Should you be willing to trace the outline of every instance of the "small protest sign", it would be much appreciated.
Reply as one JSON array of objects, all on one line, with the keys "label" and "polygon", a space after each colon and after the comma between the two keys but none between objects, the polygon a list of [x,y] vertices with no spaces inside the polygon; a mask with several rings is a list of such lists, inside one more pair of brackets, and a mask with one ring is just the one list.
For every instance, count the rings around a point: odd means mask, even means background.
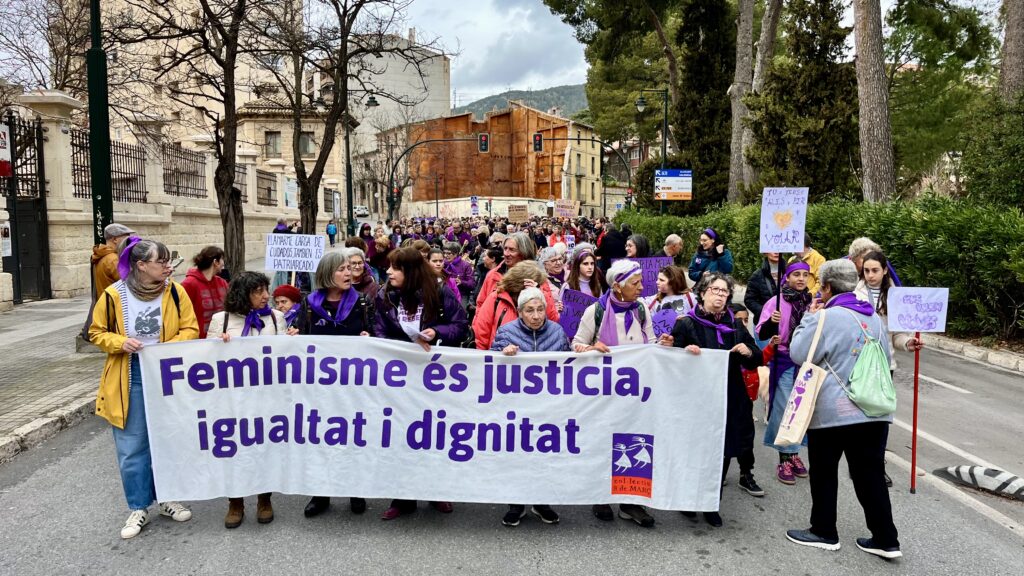
[{"label": "small protest sign", "polygon": [[266,270],[279,271],[314,272],[324,252],[325,246],[325,237],[316,235],[282,234],[272,234],[266,234]]},{"label": "small protest sign", "polygon": [[565,237],[567,247],[570,251],[574,249],[575,245],[575,236],[571,234],[566,234]]},{"label": "small protest sign", "polygon": [[759,251],[763,253],[770,252],[786,252],[795,253],[803,250],[808,196],[808,188],[764,188],[762,196]]},{"label": "small protest sign", "polygon": [[674,264],[673,257],[655,257],[626,259],[641,264],[643,288],[642,296],[646,297],[655,295],[657,292],[657,278],[661,268]]},{"label": "small protest sign", "polygon": [[671,333],[676,321],[680,315],[676,310],[670,308],[653,313],[652,319],[652,323],[655,336],[660,337],[662,334]]},{"label": "small protest sign", "polygon": [[516,204],[514,205],[509,205],[508,210],[508,215],[509,221],[518,223],[525,222],[529,219],[528,205]]},{"label": "small protest sign", "polygon": [[887,296],[888,328],[890,332],[945,332],[949,293],[947,288],[901,287],[891,287]]},{"label": "small protest sign", "polygon": [[591,305],[598,299],[579,291],[566,288],[563,290],[561,298],[563,305],[563,309],[560,313],[559,318],[559,323],[570,340],[574,337],[577,331],[584,312]]},{"label": "small protest sign", "polygon": [[555,202],[555,215],[559,217],[576,218],[579,214],[580,204],[579,200],[556,199]]}]

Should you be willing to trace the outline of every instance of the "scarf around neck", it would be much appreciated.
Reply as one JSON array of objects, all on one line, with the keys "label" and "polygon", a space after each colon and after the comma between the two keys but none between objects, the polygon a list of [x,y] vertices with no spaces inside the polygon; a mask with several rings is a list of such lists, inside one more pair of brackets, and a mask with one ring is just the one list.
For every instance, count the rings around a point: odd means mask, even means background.
[{"label": "scarf around neck", "polygon": [[262,318],[264,316],[272,315],[272,309],[267,305],[260,309],[251,309],[246,316],[241,336],[245,337],[250,335],[254,329],[257,335],[264,329],[265,323]]},{"label": "scarf around neck", "polygon": [[[620,315],[624,315],[624,332],[627,334],[635,318],[639,323],[638,310],[640,301],[624,302],[617,299],[609,288],[598,300],[600,304],[604,309],[600,331],[597,339],[610,347],[619,345],[616,317]],[[649,342],[641,325],[641,333],[644,343]]]},{"label": "scarf around neck", "polygon": [[731,324],[722,324],[714,322],[711,318],[711,314],[705,310],[703,304],[701,304],[689,311],[688,316],[701,325],[711,328],[715,330],[718,344],[724,345],[722,334],[735,332],[735,328],[731,325],[735,319],[732,311],[727,308],[723,314],[727,313]]},{"label": "scarf around neck", "polygon": [[792,335],[804,316],[810,305],[812,298],[808,290],[806,289],[798,291],[787,284],[783,284],[782,291],[782,297],[791,307],[791,313],[789,319],[789,335]]},{"label": "scarf around neck", "polygon": [[317,314],[318,316],[335,324],[342,322],[349,316],[359,298],[358,290],[350,289],[343,291],[336,311],[333,317],[323,306],[326,300],[327,290],[323,289],[317,290],[313,292],[307,297],[311,310]]},{"label": "scarf around neck", "polygon": [[867,316],[871,316],[875,313],[874,308],[871,303],[858,299],[855,294],[851,292],[836,295],[825,304],[825,308],[842,307]]}]

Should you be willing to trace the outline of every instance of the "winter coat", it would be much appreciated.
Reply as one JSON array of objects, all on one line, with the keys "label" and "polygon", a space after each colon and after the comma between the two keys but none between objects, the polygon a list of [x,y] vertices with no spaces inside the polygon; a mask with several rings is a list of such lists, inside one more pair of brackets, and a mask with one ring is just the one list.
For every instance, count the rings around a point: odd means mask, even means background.
[{"label": "winter coat", "polygon": [[[858,299],[868,302],[874,306],[876,310],[876,314],[881,318],[884,325],[888,327],[887,315],[878,311],[876,303],[872,301],[867,285],[863,280],[860,280],[857,285],[854,291]],[[889,332],[891,350],[895,351],[898,350],[907,351],[907,345],[912,338],[911,334],[903,332]],[[897,368],[897,359],[894,352],[890,364],[891,370],[895,371]]]},{"label": "winter coat", "polygon": [[[654,334],[651,314],[646,309],[642,302],[638,313],[639,321],[633,320],[627,333],[625,329],[625,321],[616,318],[618,345],[643,344],[645,334],[647,343],[655,343],[656,339]],[[587,307],[584,311],[572,343],[573,345],[586,346],[594,345],[599,339],[600,333],[600,324],[603,320],[605,311],[599,300]]]},{"label": "winter coat", "polygon": [[541,327],[536,330],[529,328],[520,318],[502,326],[498,329],[490,349],[499,352],[509,345],[517,345],[520,352],[569,351],[569,342],[563,329],[558,323],[545,319]]},{"label": "winter coat", "polygon": [[687,316],[676,321],[672,333],[674,339],[673,346],[681,348],[691,345],[696,345],[702,349],[730,350],[739,343],[745,343],[752,353],[750,357],[746,357],[738,352],[730,353],[727,376],[727,413],[724,458],[739,457],[744,451],[753,447],[754,435],[754,427],[752,417],[752,402],[748,394],[741,369],[753,370],[762,365],[763,360],[762,355],[753,338],[741,321],[733,321],[734,332],[722,334],[723,343],[719,345],[716,330],[696,322],[693,318]]},{"label": "winter coat", "polygon": [[472,292],[476,285],[476,280],[472,264],[461,257],[456,257],[449,263],[445,265],[445,271],[449,278],[459,278],[458,290],[462,296],[467,296]]},{"label": "winter coat", "polygon": [[[106,289],[94,306],[92,320],[89,330],[90,341],[107,354],[98,391],[95,413],[117,428],[124,428],[129,408],[130,354],[123,351],[122,345],[128,339],[121,295],[118,288],[124,285],[119,281]],[[160,342],[175,342],[196,339],[200,332],[189,296],[180,284],[169,282],[161,298],[161,325]]]},{"label": "winter coat", "polygon": [[106,244],[102,244],[94,246],[91,260],[95,286],[95,292],[97,300],[102,295],[106,288],[120,279],[118,271],[118,256],[115,249]]},{"label": "winter coat", "polygon": [[744,301],[744,305],[749,311],[756,324],[761,316],[761,312],[766,302],[774,297],[778,292],[778,286],[772,275],[772,267],[775,266],[765,259],[761,268],[754,272],[748,280]]},{"label": "winter coat", "polygon": [[714,246],[709,252],[699,248],[689,264],[688,272],[689,278],[695,282],[699,282],[705,272],[720,272],[726,274],[731,274],[734,266],[733,257],[731,251],[726,247],[720,255]]},{"label": "winter coat", "polygon": [[[225,331],[233,337],[242,337],[245,323],[245,316],[239,314],[222,311],[213,315],[206,338],[220,338]],[[271,309],[271,317],[263,317],[264,328],[256,333],[250,332],[249,336],[270,336],[286,334],[288,326],[283,313],[275,309]]]},{"label": "winter coat", "polygon": [[502,326],[518,319],[518,312],[516,304],[507,292],[492,292],[477,309],[472,325],[477,349],[484,350],[490,349],[496,333]]},{"label": "winter coat", "polygon": [[368,265],[365,265],[363,275],[358,283],[354,283],[353,286],[356,290],[367,297],[372,302],[376,295],[379,289],[379,285],[374,279],[371,271]]},{"label": "winter coat", "polygon": [[625,247],[626,239],[621,232],[614,230],[605,234],[595,252],[595,255],[600,259],[601,269],[606,270],[611,264],[613,260],[627,257]]},{"label": "winter coat", "polygon": [[[428,323],[421,321],[421,331],[431,327],[436,333],[434,340],[430,344],[440,343],[440,345],[458,347],[466,338],[469,329],[466,313],[462,307],[458,297],[446,288],[441,287],[442,306],[435,319]],[[379,289],[374,302],[375,314],[373,334],[377,337],[408,342],[412,341],[402,328],[398,318],[399,296],[398,291],[386,284]]]},{"label": "winter coat", "polygon": [[[375,295],[360,293],[359,298],[348,316],[340,322],[336,323],[322,317],[313,311],[309,305],[308,296],[304,298],[299,311],[293,323],[294,327],[298,328],[301,335],[358,336],[364,331],[374,336],[376,314],[374,308],[374,301]],[[325,303],[325,308],[330,314],[334,311]]]},{"label": "winter coat", "polygon": [[[507,270],[507,265],[503,264],[489,271],[485,277],[480,291],[476,300],[476,305],[478,310],[483,306],[485,301],[489,295],[495,291],[504,274]],[[544,294],[546,305],[546,313],[548,318],[557,322],[559,318],[554,298],[552,294],[552,288],[550,282],[545,282],[540,288]]]},{"label": "winter coat", "polygon": [[182,285],[187,293],[192,304],[199,326],[199,339],[206,338],[213,315],[224,309],[224,302],[228,288],[228,282],[216,275],[209,280],[196,267],[188,270]]}]

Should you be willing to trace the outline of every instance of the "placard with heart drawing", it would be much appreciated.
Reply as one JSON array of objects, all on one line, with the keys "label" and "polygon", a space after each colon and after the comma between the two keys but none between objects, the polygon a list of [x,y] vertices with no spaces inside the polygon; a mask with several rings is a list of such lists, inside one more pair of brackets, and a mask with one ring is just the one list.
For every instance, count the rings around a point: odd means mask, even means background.
[{"label": "placard with heart drawing", "polygon": [[797,252],[803,249],[808,192],[808,188],[764,188],[762,198],[759,247],[761,252]]}]

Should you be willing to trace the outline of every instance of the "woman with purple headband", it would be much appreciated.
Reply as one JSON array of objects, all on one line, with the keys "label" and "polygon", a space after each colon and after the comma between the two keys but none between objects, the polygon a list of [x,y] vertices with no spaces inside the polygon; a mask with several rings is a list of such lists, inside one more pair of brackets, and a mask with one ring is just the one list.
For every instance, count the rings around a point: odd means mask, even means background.
[{"label": "woman with purple headband", "polygon": [[[735,318],[729,307],[734,286],[733,278],[717,272],[706,275],[697,287],[698,305],[674,324],[671,338],[672,345],[700,355],[702,349],[729,351],[726,419],[722,475],[723,481],[733,458],[737,458],[740,470],[739,486],[753,497],[764,497],[764,492],[754,479],[752,472],[755,460],[753,451],[754,429],[752,414],[753,404],[747,393],[741,369],[754,370],[762,364],[762,355],[742,321]],[[713,527],[722,527],[723,520],[717,511],[704,511],[704,520]],[[681,514],[696,522],[696,512],[684,510]]]},{"label": "woman with purple headband", "polygon": [[[607,353],[615,346],[634,344],[656,343],[651,316],[639,300],[643,290],[640,264],[627,260],[619,260],[612,264],[606,275],[610,289],[584,311],[576,334],[572,342],[574,351],[581,353],[592,351]],[[642,505],[620,504],[619,516],[624,519],[631,520],[643,527],[654,527],[655,520]],[[609,521],[614,520],[614,512],[609,504],[594,504],[593,514],[600,520]],[[666,334],[660,342],[670,346],[670,340]]]},{"label": "woman with purple headband", "polygon": [[696,253],[691,260],[688,270],[689,278],[694,282],[699,282],[705,275],[716,272],[731,274],[734,266],[732,253],[725,246],[720,234],[712,228],[706,228],[699,237],[699,245]]},{"label": "woman with purple headband", "polygon": [[777,467],[777,478],[782,484],[792,485],[796,483],[796,478],[807,478],[808,472],[799,455],[800,445],[776,446],[774,442],[792,388],[797,367],[790,358],[789,345],[793,333],[811,306],[813,298],[809,290],[810,267],[806,262],[800,261],[788,265],[782,279],[781,298],[770,298],[762,309],[756,328],[760,340],[769,340],[776,344],[776,350],[771,366],[769,385],[769,416],[763,443],[779,452],[779,463]]}]

